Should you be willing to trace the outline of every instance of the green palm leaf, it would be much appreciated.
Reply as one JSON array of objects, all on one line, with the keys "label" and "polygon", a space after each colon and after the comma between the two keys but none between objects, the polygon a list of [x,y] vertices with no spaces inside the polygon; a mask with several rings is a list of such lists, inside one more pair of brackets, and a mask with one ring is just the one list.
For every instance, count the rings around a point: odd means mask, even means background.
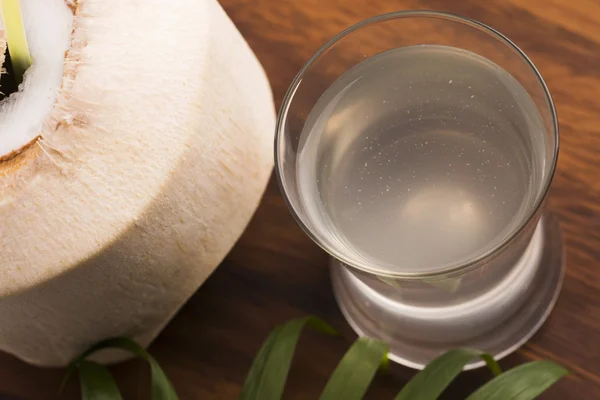
[{"label": "green palm leaf", "polygon": [[563,377],[569,372],[561,366],[551,361],[534,361],[514,368],[497,377],[483,386],[466,399],[469,400],[530,400],[534,399],[551,386]]},{"label": "green palm leaf", "polygon": [[246,380],[240,396],[240,400],[280,400],[282,395],[294,352],[302,329],[307,325],[322,332],[336,335],[337,333],[333,328],[323,321],[315,317],[309,317],[291,321],[275,329],[263,344],[253,364]]},{"label": "green palm leaf", "polygon": [[80,384],[81,388],[82,400],[121,400],[122,398],[118,388],[111,374],[107,368],[97,363],[86,361],[82,361],[79,367]]},{"label": "green palm leaf", "polygon": [[98,343],[85,352],[71,363],[68,368],[66,376],[63,382],[63,386],[76,369],[78,369],[87,357],[94,353],[103,349],[116,348],[128,351],[148,362],[151,368],[152,382],[152,400],[178,400],[178,397],[171,383],[157,361],[142,347],[133,341],[127,338],[113,338]]},{"label": "green palm leaf", "polygon": [[359,400],[363,398],[372,380],[380,366],[387,361],[388,345],[382,342],[367,338],[362,338],[357,340],[344,356],[328,382],[320,399],[323,400]]},{"label": "green palm leaf", "polygon": [[[532,400],[569,372],[562,367],[551,361],[535,361],[513,369],[503,374],[497,362],[489,355],[472,349],[455,349],[447,352],[432,361],[409,382],[394,400],[436,400],[469,362],[476,358],[483,359],[496,378],[472,394],[467,400]],[[325,333],[338,335],[333,328],[315,316],[291,321],[276,328],[262,345],[248,374],[240,396],[240,400],[281,400],[292,360],[299,337],[304,327],[308,326]],[[79,370],[81,384],[82,400],[121,400],[121,396],[112,376],[106,367],[86,360],[88,356],[103,349],[116,348],[128,351],[148,362],[152,372],[152,400],[179,400],[171,383],[154,358],[141,346],[127,338],[115,338],[103,341],[92,347],[70,364],[63,385],[75,371]],[[359,400],[363,398],[380,366],[386,366],[389,361],[387,357],[388,345],[380,341],[362,337],[355,342],[342,359],[330,378],[319,400]]]},{"label": "green palm leaf", "polygon": [[501,374],[501,369],[497,362],[489,355],[475,350],[467,349],[455,349],[447,352],[432,361],[408,383],[404,387],[394,400],[436,400],[446,388],[456,377],[461,372],[465,365],[475,358],[479,357],[483,359],[492,372],[496,375]]}]

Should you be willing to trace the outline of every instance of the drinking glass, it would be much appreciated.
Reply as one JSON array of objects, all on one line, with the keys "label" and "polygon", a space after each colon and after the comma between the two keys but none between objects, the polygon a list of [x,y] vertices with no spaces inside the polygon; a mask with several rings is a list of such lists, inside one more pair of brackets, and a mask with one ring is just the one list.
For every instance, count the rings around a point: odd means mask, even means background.
[{"label": "drinking glass", "polygon": [[[561,287],[564,265],[563,244],[558,223],[543,207],[556,167],[559,139],[556,113],[548,88],[531,60],[505,36],[482,23],[457,15],[431,11],[403,11],[372,17],[345,30],[325,44],[298,73],[286,95],[278,119],[275,144],[276,173],[289,209],[305,232],[331,256],[332,281],[336,298],[345,317],[357,334],[388,341],[391,360],[418,369],[440,353],[454,347],[476,348],[501,358],[518,348],[540,328],[552,309]],[[482,366],[482,362],[473,360],[466,369]]]}]

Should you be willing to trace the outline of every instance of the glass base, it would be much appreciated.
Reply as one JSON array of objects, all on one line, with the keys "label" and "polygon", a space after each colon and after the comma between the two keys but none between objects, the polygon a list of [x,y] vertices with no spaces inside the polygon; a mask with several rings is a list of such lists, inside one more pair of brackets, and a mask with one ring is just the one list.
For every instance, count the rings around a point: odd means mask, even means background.
[{"label": "glass base", "polygon": [[[564,273],[564,248],[559,222],[550,214],[546,213],[541,219],[528,247],[519,261],[522,265],[515,269],[515,274],[499,284],[493,291],[462,304],[438,307],[420,307],[404,304],[377,291],[353,274],[349,268],[332,259],[332,280],[336,299],[346,319],[358,335],[381,339],[390,344],[389,358],[393,361],[412,368],[421,369],[431,360],[448,349],[459,347],[473,348],[484,351],[499,359],[515,351],[537,332],[549,315],[559,295]],[[498,309],[515,302],[514,296],[518,296],[519,306],[499,320],[492,316],[498,315]],[[466,370],[484,366],[483,361],[476,360],[466,366]],[[415,335],[419,330],[424,331],[428,335]],[[474,336],[468,333],[474,331],[481,332]],[[530,284],[517,284],[529,280]],[[486,327],[482,333],[481,325]]]}]

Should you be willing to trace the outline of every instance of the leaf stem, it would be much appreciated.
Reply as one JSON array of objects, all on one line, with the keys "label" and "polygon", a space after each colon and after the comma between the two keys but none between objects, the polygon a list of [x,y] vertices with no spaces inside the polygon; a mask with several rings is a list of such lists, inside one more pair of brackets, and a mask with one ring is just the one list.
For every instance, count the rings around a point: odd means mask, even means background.
[{"label": "leaf stem", "polygon": [[20,4],[20,0],[0,0],[2,15],[6,32],[6,38],[12,64],[14,76],[17,85],[21,84],[26,70],[31,66],[32,62],[23,21]]}]

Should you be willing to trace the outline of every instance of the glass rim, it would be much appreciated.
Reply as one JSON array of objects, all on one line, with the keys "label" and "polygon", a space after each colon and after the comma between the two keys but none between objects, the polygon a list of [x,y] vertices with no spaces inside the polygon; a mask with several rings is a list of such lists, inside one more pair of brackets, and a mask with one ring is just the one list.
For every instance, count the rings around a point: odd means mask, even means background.
[{"label": "glass rim", "polygon": [[[314,242],[332,257],[348,266],[370,274],[391,278],[397,278],[405,280],[411,280],[431,278],[443,278],[447,276],[466,272],[479,266],[481,262],[498,254],[511,244],[516,237],[525,229],[537,214],[547,196],[556,171],[560,145],[559,140],[559,128],[556,108],[548,87],[539,71],[530,58],[515,43],[502,33],[484,23],[458,14],[440,11],[428,10],[401,10],[374,16],[358,22],[343,30],[331,38],[317,50],[298,72],[287,90],[283,99],[276,121],[274,146],[275,172],[279,187],[288,209],[297,223],[308,236]],[[373,267],[367,264],[352,260],[336,249],[322,243],[305,223],[288,197],[288,190],[282,171],[282,155],[280,149],[289,110],[295,94],[302,82],[304,75],[321,56],[338,42],[350,34],[367,26],[390,20],[406,18],[437,18],[451,20],[478,28],[494,37],[512,48],[522,60],[530,67],[542,88],[551,115],[554,144],[550,166],[542,184],[541,189],[536,197],[531,211],[510,233],[505,239],[487,251],[470,260],[440,269],[424,272],[397,272]]]}]

